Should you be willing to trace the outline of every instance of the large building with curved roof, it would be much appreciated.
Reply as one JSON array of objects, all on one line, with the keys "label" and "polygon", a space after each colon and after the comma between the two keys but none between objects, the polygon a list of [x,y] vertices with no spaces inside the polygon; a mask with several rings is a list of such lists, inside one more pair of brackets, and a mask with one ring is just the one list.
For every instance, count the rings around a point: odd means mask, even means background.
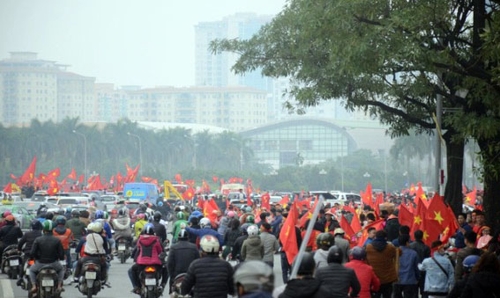
[{"label": "large building with curved roof", "polygon": [[254,152],[256,158],[263,163],[269,164],[275,168],[300,164],[317,164],[329,160],[335,160],[359,149],[368,149],[381,154],[386,154],[392,144],[392,140],[384,134],[387,129],[372,121],[342,121],[302,117],[298,117],[265,125],[260,127],[240,132]]}]

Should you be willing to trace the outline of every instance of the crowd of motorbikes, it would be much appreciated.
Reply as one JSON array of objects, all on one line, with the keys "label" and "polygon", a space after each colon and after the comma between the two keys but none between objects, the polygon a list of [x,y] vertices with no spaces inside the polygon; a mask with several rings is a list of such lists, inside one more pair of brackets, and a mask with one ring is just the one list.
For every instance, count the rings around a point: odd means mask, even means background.
[{"label": "crowd of motorbikes", "polygon": [[[17,249],[17,245],[10,245],[4,249],[0,266],[1,272],[8,275],[9,278],[15,280],[21,277],[21,281],[16,284],[28,291],[28,297],[47,298],[60,298],[61,294],[58,290],[58,276],[56,270],[49,266],[43,267],[38,273],[36,277],[37,294],[31,292],[32,285],[29,276],[29,267],[34,264],[34,260],[28,256],[23,254]],[[110,287],[107,283],[107,279],[101,276],[101,261],[89,259],[82,264],[81,275],[76,285],[77,289],[88,298],[95,296],[102,289],[106,286]],[[161,271],[154,266],[146,266],[140,274],[141,286],[140,298],[157,298],[161,296],[163,292],[161,288],[160,283],[162,276]],[[134,244],[129,239],[121,238],[116,239],[116,257],[123,265],[132,255]],[[72,263],[74,268],[79,257],[76,249],[79,241],[74,241],[70,243],[70,255]],[[63,266],[64,274],[64,280],[72,276],[72,270],[67,267],[66,260],[59,262]],[[168,239],[163,243],[165,252],[162,257],[166,260],[171,242]],[[108,269],[113,256],[106,256],[106,262]],[[69,284],[76,283],[74,281]]]}]

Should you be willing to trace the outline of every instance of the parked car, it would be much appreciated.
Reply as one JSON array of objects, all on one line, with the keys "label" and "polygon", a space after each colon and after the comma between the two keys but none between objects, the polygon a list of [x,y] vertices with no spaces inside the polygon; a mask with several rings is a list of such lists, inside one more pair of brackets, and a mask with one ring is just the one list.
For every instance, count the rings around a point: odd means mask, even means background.
[{"label": "parked car", "polygon": [[31,221],[36,218],[35,217],[34,215],[30,214],[26,208],[20,206],[14,205],[1,205],[0,208],[0,213],[4,213],[3,212],[8,210],[12,213],[22,230],[30,230],[31,228]]},{"label": "parked car", "polygon": [[36,202],[28,201],[25,201],[21,202],[17,202],[13,205],[25,208],[31,214],[35,217],[36,217],[36,213],[39,208],[39,206],[43,203],[45,204],[47,209],[57,208],[58,207],[54,204],[45,202]]}]

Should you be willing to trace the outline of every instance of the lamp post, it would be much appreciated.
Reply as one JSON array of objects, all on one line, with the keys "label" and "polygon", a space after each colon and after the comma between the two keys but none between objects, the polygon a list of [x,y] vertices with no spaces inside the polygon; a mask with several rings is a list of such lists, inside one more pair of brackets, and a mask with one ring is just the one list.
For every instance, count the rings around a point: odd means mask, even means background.
[{"label": "lamp post", "polygon": [[75,130],[72,131],[72,132],[83,137],[84,141],[84,183],[88,182],[87,181],[86,179],[87,175],[87,141],[86,136],[82,133],[78,132]]},{"label": "lamp post", "polygon": [[142,169],[143,165],[142,160],[142,145],[141,138],[137,135],[133,134],[129,132],[127,132],[128,135],[134,137],[136,137],[138,139],[139,149],[139,159],[140,165],[139,170],[139,174],[142,178]]}]

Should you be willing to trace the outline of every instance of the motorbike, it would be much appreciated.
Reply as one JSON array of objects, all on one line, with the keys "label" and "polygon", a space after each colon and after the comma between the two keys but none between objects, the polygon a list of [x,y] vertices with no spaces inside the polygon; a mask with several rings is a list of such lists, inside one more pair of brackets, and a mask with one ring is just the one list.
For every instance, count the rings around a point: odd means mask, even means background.
[{"label": "motorbike", "polygon": [[164,250],[163,249],[164,255],[164,260],[166,263],[166,259],[168,255],[170,247],[170,241],[171,240],[167,239],[163,242],[163,246]]},{"label": "motorbike", "polygon": [[7,274],[10,279],[17,279],[22,269],[21,266],[22,262],[21,255],[17,248],[17,244],[13,244],[15,245],[10,245],[5,248],[3,252],[1,266],[2,273]]},{"label": "motorbike", "polygon": [[[58,286],[58,276],[56,270],[50,266],[45,266],[41,268],[36,277],[37,289],[37,293],[36,298],[60,298],[60,292],[57,290]],[[33,293],[30,291],[32,283],[28,282],[28,297],[31,298],[33,297]]]},{"label": "motorbike", "polygon": [[18,283],[18,284],[22,289],[27,290],[31,289],[32,286],[31,281],[29,277],[29,268],[35,263],[34,259],[28,257],[24,257],[26,258],[26,261],[24,262],[22,278],[22,282]]},{"label": "motorbike", "polygon": [[105,281],[101,281],[101,266],[98,260],[89,260],[82,264],[82,271],[80,279],[77,287],[80,292],[90,298],[98,293],[101,289]]},{"label": "motorbike", "polygon": [[139,276],[141,281],[141,298],[159,298],[162,294],[162,290],[160,286],[161,273],[156,266],[146,266]]},{"label": "motorbike", "polygon": [[130,242],[128,239],[124,238],[119,238],[117,241],[117,256],[119,259],[121,264],[125,263],[128,258],[129,258],[131,254],[130,247]]},{"label": "motorbike", "polygon": [[181,285],[183,281],[186,276],[186,273],[182,273],[177,275],[172,283],[171,290],[172,294],[171,297],[176,298],[188,298],[192,297],[192,292],[185,295],[181,295],[180,292],[181,294],[180,288],[181,290]]},{"label": "motorbike", "polygon": [[69,245],[71,261],[72,263],[78,260],[78,254],[76,253],[76,249],[79,243],[79,241],[77,240],[73,240]]}]

